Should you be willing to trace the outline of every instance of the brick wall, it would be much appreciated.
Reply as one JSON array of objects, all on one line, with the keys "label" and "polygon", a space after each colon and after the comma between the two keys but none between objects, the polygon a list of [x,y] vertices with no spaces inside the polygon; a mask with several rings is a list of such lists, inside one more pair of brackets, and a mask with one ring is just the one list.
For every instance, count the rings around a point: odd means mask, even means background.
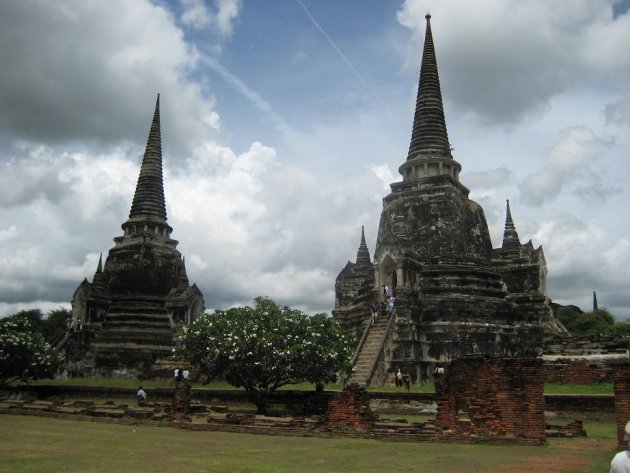
[{"label": "brick wall", "polygon": [[369,407],[369,401],[365,389],[351,385],[346,390],[333,394],[328,403],[328,410],[325,416],[325,423],[331,427],[346,427],[359,430],[369,430],[374,426],[375,418]]},{"label": "brick wall", "polygon": [[542,360],[535,358],[509,358],[463,357],[453,361],[448,367],[445,375],[436,375],[435,382],[438,409],[436,424],[445,431],[451,431],[456,435],[467,434],[491,437],[513,437],[537,440],[544,444],[545,438],[545,431]]},{"label": "brick wall", "polygon": [[615,366],[613,373],[615,401],[615,412],[617,431],[618,447],[625,447],[626,443],[624,440],[624,429],[625,425],[630,419],[630,364],[628,362]]},{"label": "brick wall", "polygon": [[561,360],[556,361],[545,361],[544,365],[545,381],[549,383],[570,384],[593,384],[603,382],[612,382],[612,368],[610,364],[599,362],[595,363],[584,360]]},{"label": "brick wall", "polygon": [[189,416],[191,396],[191,383],[183,381],[176,386],[173,400],[172,401],[169,416],[172,421],[179,422],[189,420]]}]

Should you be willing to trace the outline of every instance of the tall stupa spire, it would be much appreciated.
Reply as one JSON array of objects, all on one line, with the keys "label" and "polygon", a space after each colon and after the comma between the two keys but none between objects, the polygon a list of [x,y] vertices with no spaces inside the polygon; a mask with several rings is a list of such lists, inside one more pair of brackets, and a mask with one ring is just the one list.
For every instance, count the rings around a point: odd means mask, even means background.
[{"label": "tall stupa spire", "polygon": [[519,254],[521,246],[518,234],[515,227],[512,217],[509,202],[509,198],[506,202],[506,218],[503,241],[502,248],[502,254]]},{"label": "tall stupa spire", "polygon": [[[446,175],[458,182],[461,165],[453,159],[446,126],[439,77],[430,21],[431,15],[426,14],[426,32],[421,64],[412,133],[408,154],[406,160],[399,168],[404,182],[421,180],[438,176],[441,181]],[[462,186],[462,191],[468,191]]]},{"label": "tall stupa spire", "polygon": [[364,227],[362,226],[361,236],[361,240],[359,248],[357,252],[356,264],[361,265],[371,265],[371,260],[369,250],[366,243],[365,238],[364,231]]},{"label": "tall stupa spire", "polygon": [[161,132],[160,127],[159,93],[158,95],[153,118],[139,176],[135,192],[129,217],[131,219],[147,219],[155,221],[167,222],[163,184],[162,165]]},{"label": "tall stupa spire", "polygon": [[426,30],[415,111],[411,140],[407,159],[412,159],[419,154],[429,154],[439,156],[451,156],[451,151],[445,121],[439,77],[430,21],[431,15],[426,14]]}]

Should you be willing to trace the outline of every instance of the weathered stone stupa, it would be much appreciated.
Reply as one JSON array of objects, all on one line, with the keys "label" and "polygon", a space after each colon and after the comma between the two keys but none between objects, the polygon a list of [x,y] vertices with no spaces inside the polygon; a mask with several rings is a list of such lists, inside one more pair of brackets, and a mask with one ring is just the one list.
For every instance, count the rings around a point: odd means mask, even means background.
[{"label": "weathered stone stupa", "polygon": [[203,314],[205,307],[203,296],[195,284],[190,287],[183,257],[177,249],[178,242],[171,238],[172,228],[167,222],[163,184],[159,95],[128,220],[122,224],[123,235],[114,238],[114,245],[104,263],[100,259],[92,283],[85,280],[79,285],[72,298],[73,319],[82,321],[81,334],[68,337],[65,347],[70,363],[75,363],[77,371],[106,374],[118,370],[129,372],[147,371],[156,359],[170,354],[179,330]]},{"label": "weathered stone stupa", "polygon": [[[456,357],[475,354],[528,355],[540,353],[544,329],[563,331],[553,318],[545,288],[546,267],[542,248],[534,249],[531,241],[521,246],[508,207],[503,247],[493,250],[483,208],[468,198],[469,191],[459,180],[461,165],[453,158],[447,132],[429,14],[426,15],[426,31],[411,141],[406,161],[399,168],[403,181],[391,184],[391,193],[384,198],[373,264],[364,261],[367,250],[363,236],[356,264],[349,263],[337,279],[334,318],[357,337],[358,343],[355,359],[355,371],[349,381],[361,384],[381,384],[398,368],[408,369],[414,380],[428,377],[435,366],[444,364]],[[370,325],[370,304],[384,301],[382,285],[387,285],[395,299],[395,313],[392,317],[380,316],[375,325]],[[356,279],[365,273],[363,281]]]}]

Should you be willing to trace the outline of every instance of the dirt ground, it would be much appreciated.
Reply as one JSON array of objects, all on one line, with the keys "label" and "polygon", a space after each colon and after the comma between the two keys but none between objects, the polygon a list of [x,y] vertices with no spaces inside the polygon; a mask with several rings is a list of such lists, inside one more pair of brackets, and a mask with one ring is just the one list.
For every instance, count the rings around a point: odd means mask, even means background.
[{"label": "dirt ground", "polygon": [[593,457],[603,450],[614,450],[616,445],[615,440],[601,440],[584,438],[564,441],[557,448],[560,450],[555,455],[544,455],[529,457],[527,463],[523,463],[492,471],[491,473],[566,473],[578,471],[589,466],[593,463]]}]

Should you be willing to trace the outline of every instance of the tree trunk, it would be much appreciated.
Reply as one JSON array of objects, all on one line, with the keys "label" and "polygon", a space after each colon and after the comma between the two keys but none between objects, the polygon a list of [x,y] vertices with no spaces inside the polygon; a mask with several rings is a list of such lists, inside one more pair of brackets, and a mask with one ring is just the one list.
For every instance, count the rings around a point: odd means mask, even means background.
[{"label": "tree trunk", "polygon": [[267,397],[268,393],[263,391],[253,390],[246,390],[249,400],[256,406],[257,410],[257,414],[262,415],[268,415],[267,402]]}]

